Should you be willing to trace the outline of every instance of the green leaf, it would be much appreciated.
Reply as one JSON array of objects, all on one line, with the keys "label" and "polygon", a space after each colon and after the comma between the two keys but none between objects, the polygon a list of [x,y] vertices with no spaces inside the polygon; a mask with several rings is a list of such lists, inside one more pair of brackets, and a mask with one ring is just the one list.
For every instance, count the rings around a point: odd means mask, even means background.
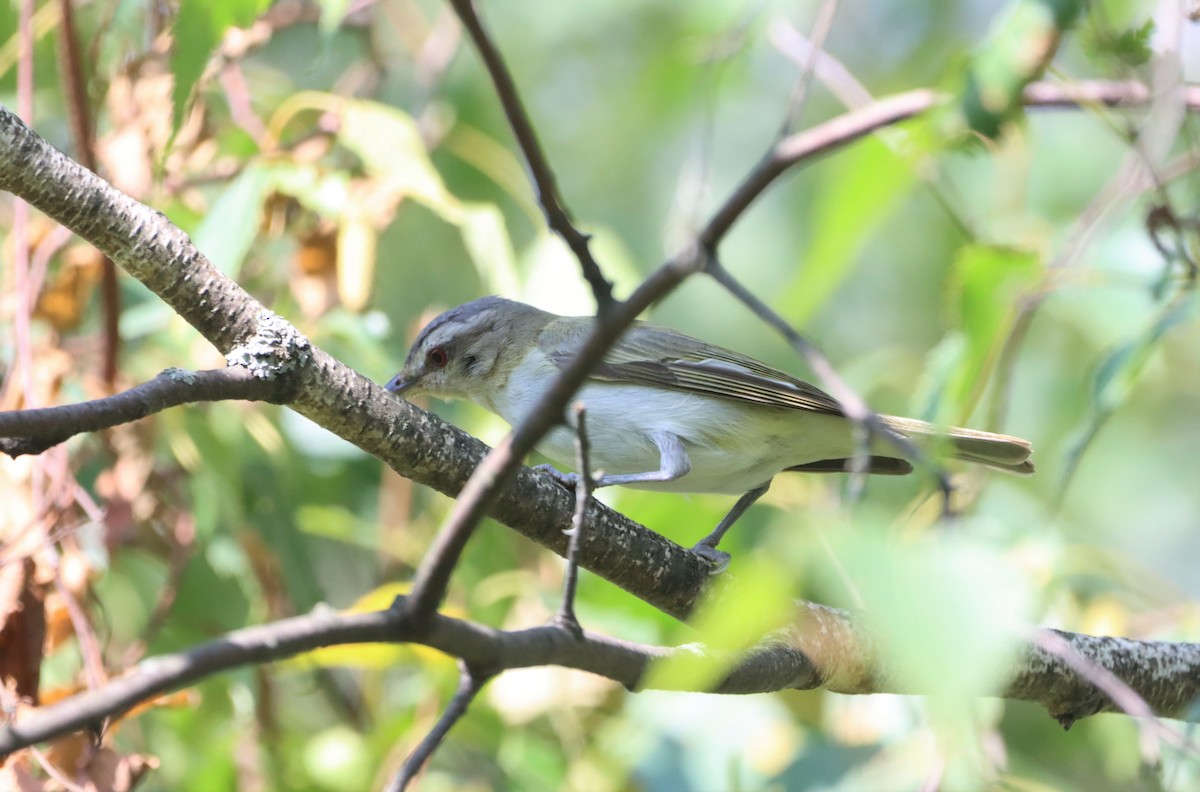
[{"label": "green leaf", "polygon": [[349,0],[317,0],[321,10],[319,29],[323,36],[329,37],[337,30],[346,14],[349,4]]},{"label": "green leaf", "polygon": [[715,686],[748,649],[761,641],[773,631],[788,625],[793,614],[791,579],[777,564],[757,561],[740,566],[735,576],[728,573],[722,576],[717,590],[706,601],[692,621],[705,650],[704,654],[681,651],[653,664],[647,674],[645,686],[652,689],[704,690]]},{"label": "green leaf", "polygon": [[878,638],[886,669],[902,689],[935,694],[944,701],[964,705],[981,695],[995,695],[1005,683],[1005,671],[1028,623],[1033,598],[1027,581],[1011,565],[1000,552],[964,538],[940,536],[924,543],[900,544],[884,536],[859,534],[842,536],[836,548],[847,577],[854,582],[871,633]]},{"label": "green leaf", "polygon": [[1074,24],[1082,9],[1081,0],[1018,0],[1000,14],[989,32],[988,38],[975,55],[967,74],[961,102],[963,115],[970,129],[990,139],[996,138],[1004,124],[1021,114],[1023,106],[1023,91],[1029,83],[1039,78],[1058,50],[1063,33]]},{"label": "green leaf", "polygon": [[1153,53],[1150,40],[1155,29],[1154,19],[1149,19],[1140,26],[1123,30],[1112,30],[1095,23],[1087,26],[1080,33],[1081,46],[1090,57],[1097,60],[1112,59],[1122,66],[1135,67],[1148,63]]},{"label": "green leaf", "polygon": [[375,102],[346,100],[340,109],[342,124],[338,140],[359,157],[368,173],[384,182],[391,189],[424,204],[450,222],[461,222],[461,207],[457,199],[447,191],[430,158],[415,121],[408,115],[392,107]]},{"label": "green leaf", "polygon": [[1190,319],[1196,310],[1197,302],[1195,296],[1185,294],[1170,305],[1146,331],[1142,336],[1120,345],[1104,357],[1099,366],[1093,383],[1092,396],[1095,410],[1098,415],[1107,415],[1121,406],[1129,396],[1161,338],[1170,330]]},{"label": "green leaf", "polygon": [[960,409],[968,407],[986,379],[1015,317],[1018,300],[1040,281],[1042,270],[1040,257],[1033,252],[1011,248],[983,245],[968,245],[960,249],[954,263],[949,290],[949,300],[954,321],[963,337],[960,360],[947,385],[946,395],[951,405]]},{"label": "green leaf", "polygon": [[848,275],[871,234],[887,216],[912,183],[912,167],[880,138],[871,137],[839,156],[837,173],[831,174],[827,182],[830,186],[820,198],[813,218],[814,238],[801,260],[799,272],[778,304],[788,306],[788,313],[793,322],[803,324],[826,300]]},{"label": "green leaf", "polygon": [[263,205],[272,188],[272,172],[252,163],[236,177],[213,203],[209,211],[193,235],[194,242],[218,269],[232,277],[236,277],[242,263],[258,235],[261,223]]},{"label": "green leaf", "polygon": [[302,206],[323,217],[336,217],[346,210],[350,197],[350,176],[342,170],[326,170],[314,164],[279,162],[263,166],[269,174],[272,188],[297,200]]},{"label": "green leaf", "polygon": [[175,80],[172,94],[173,114],[173,128],[178,129],[183,117],[187,103],[208,62],[229,27],[248,27],[270,4],[270,0],[182,0],[173,28],[174,41],[170,59],[170,68]]},{"label": "green leaf", "polygon": [[304,505],[296,510],[295,521],[299,530],[308,535],[319,536],[372,550],[378,550],[379,537],[376,523],[361,519],[348,509],[336,506]]},{"label": "green leaf", "polygon": [[514,250],[501,211],[493,204],[474,203],[462,206],[462,222],[461,229],[464,244],[469,252],[479,274],[481,283],[487,293],[514,295],[519,293],[519,281]]}]

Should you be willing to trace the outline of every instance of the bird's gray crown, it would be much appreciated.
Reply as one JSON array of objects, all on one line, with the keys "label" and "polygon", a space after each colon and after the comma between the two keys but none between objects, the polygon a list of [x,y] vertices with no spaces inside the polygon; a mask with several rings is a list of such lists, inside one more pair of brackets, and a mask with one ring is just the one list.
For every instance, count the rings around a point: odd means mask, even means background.
[{"label": "bird's gray crown", "polygon": [[465,325],[474,317],[502,306],[511,303],[511,301],[497,296],[486,296],[452,308],[430,321],[419,334],[414,344],[414,349],[421,348],[429,337],[443,327],[456,324]]}]

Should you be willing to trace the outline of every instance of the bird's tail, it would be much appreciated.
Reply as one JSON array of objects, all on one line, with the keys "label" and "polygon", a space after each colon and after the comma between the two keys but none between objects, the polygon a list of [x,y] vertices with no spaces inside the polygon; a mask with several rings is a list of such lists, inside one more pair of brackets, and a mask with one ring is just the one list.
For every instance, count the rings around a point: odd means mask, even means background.
[{"label": "bird's tail", "polygon": [[1032,447],[1030,442],[1017,437],[957,427],[942,427],[919,420],[889,416],[881,416],[884,422],[891,428],[915,440],[927,438],[935,443],[940,440],[949,444],[955,458],[1022,475],[1034,473],[1034,464],[1030,458]]}]

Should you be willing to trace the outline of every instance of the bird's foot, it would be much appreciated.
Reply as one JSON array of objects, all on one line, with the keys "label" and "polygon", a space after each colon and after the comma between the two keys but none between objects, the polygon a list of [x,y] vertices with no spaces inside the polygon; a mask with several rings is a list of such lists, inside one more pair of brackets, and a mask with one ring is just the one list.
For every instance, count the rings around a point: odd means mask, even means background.
[{"label": "bird's foot", "polygon": [[731,560],[731,554],[720,550],[703,540],[692,548],[692,552],[699,556],[710,565],[709,575],[717,575],[724,571],[728,566]]},{"label": "bird's foot", "polygon": [[574,491],[580,478],[576,473],[566,473],[559,470],[549,463],[536,465],[533,469],[547,475],[561,485],[569,490]]}]

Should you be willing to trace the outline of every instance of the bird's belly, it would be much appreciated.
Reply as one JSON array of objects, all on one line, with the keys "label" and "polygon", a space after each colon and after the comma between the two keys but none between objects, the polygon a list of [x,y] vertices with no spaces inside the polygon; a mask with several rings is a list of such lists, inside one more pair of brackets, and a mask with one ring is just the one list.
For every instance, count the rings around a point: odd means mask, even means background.
[{"label": "bird's belly", "polygon": [[[689,473],[675,480],[663,482],[650,481],[626,485],[637,488],[673,492],[741,494],[764,483],[786,467],[850,455],[852,447],[850,433],[843,417],[764,407],[688,393],[638,386],[597,383],[586,386],[579,394],[585,405],[591,468],[607,474],[654,472],[661,467],[660,453],[652,438],[657,433],[670,433],[681,439],[691,465]],[[575,468],[574,430],[557,426],[539,445],[539,451],[561,465]]]}]

